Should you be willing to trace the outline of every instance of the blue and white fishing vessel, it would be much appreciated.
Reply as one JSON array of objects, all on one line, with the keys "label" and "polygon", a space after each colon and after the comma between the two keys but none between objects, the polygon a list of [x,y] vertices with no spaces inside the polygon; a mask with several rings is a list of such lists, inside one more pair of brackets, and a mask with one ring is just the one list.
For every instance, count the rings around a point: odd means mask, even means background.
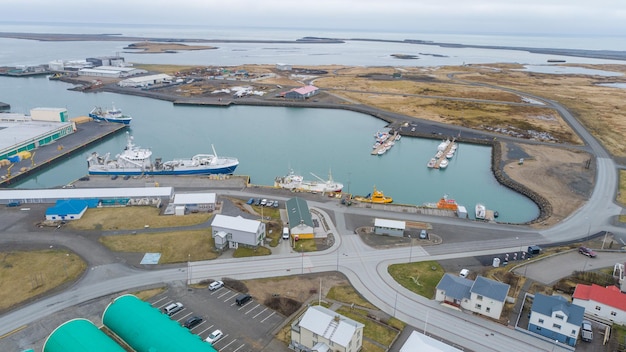
[{"label": "blue and white fishing vessel", "polygon": [[126,125],[130,124],[132,120],[131,116],[123,114],[120,109],[116,109],[114,105],[111,109],[104,109],[100,107],[96,107],[89,113],[89,117],[93,118],[96,121],[107,122],[122,123]]},{"label": "blue and white fishing vessel", "polygon": [[162,162],[161,158],[157,158],[152,162],[152,151],[147,148],[140,148],[133,143],[133,137],[127,133],[127,144],[122,153],[117,155],[115,160],[110,158],[110,152],[102,156],[95,152],[87,159],[88,163],[88,174],[94,175],[184,175],[232,174],[239,163],[238,158],[228,157],[221,157],[217,155],[213,146],[213,154],[199,154],[187,159],[179,159]]}]

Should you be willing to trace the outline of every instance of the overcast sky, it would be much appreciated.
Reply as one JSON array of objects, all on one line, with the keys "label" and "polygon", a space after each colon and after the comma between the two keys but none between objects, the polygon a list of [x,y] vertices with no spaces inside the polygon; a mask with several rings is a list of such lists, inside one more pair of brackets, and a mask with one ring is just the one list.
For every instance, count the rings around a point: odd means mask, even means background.
[{"label": "overcast sky", "polygon": [[615,36],[626,34],[626,1],[620,0],[430,0],[317,0],[310,1],[272,0],[105,0],[2,0],[0,7],[3,21],[29,21],[85,23],[190,24],[222,27],[226,26],[303,28],[373,30],[397,32],[445,32],[462,33],[600,35]]}]

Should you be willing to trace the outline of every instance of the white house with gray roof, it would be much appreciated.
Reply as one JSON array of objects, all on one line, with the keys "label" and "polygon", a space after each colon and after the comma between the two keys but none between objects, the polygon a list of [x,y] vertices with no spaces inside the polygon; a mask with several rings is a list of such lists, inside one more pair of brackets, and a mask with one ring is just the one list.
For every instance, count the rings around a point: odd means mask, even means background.
[{"label": "white house with gray roof", "polygon": [[481,314],[495,319],[499,319],[503,309],[510,286],[506,284],[480,276],[473,280],[468,279],[449,274],[445,274],[440,281],[436,288],[436,293],[435,300],[455,307],[460,308]]},{"label": "white house with gray roof", "polygon": [[265,223],[257,220],[246,219],[240,216],[233,217],[220,214],[216,214],[212,222],[212,236],[215,241],[215,245],[217,249],[224,249],[227,245],[231,248],[236,248],[240,245],[255,247],[262,245],[265,238]]},{"label": "white house with gray roof", "polygon": [[291,342],[290,347],[296,351],[312,351],[355,352],[360,351],[362,347],[363,333],[364,325],[358,322],[341,315],[331,310],[321,306],[312,306],[307,309],[305,313],[291,325]]},{"label": "white house with gray roof", "polygon": [[585,308],[578,305],[571,303],[563,297],[559,296],[549,296],[538,293],[534,296],[528,326],[528,330],[553,340],[557,340],[570,346],[575,346],[584,316]]}]

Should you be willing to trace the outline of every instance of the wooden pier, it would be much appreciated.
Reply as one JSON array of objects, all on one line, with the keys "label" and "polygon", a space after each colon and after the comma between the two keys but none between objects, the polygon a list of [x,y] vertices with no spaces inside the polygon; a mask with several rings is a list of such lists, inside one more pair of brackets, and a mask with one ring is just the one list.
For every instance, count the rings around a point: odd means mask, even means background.
[{"label": "wooden pier", "polygon": [[447,155],[453,148],[455,144],[455,139],[453,138],[443,151],[440,157],[436,158],[437,159],[433,167],[436,169],[439,169],[442,161],[447,159]]},{"label": "wooden pier", "polygon": [[388,144],[389,141],[394,142],[395,142],[398,136],[398,132],[395,132],[387,138],[383,143],[381,143],[372,150],[371,155],[380,155],[384,154],[384,152],[379,154],[381,150],[386,148],[387,150],[391,149],[392,144]]}]

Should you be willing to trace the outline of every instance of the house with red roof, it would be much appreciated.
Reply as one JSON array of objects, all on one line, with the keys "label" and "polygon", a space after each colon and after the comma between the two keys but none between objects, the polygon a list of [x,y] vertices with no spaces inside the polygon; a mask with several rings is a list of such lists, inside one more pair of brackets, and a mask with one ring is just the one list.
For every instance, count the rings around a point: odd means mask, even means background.
[{"label": "house with red roof", "polygon": [[585,307],[585,315],[592,316],[623,325],[626,324],[626,294],[621,292],[619,288],[615,286],[609,286],[605,287],[593,284],[589,285],[578,284],[573,295],[573,303]]}]

